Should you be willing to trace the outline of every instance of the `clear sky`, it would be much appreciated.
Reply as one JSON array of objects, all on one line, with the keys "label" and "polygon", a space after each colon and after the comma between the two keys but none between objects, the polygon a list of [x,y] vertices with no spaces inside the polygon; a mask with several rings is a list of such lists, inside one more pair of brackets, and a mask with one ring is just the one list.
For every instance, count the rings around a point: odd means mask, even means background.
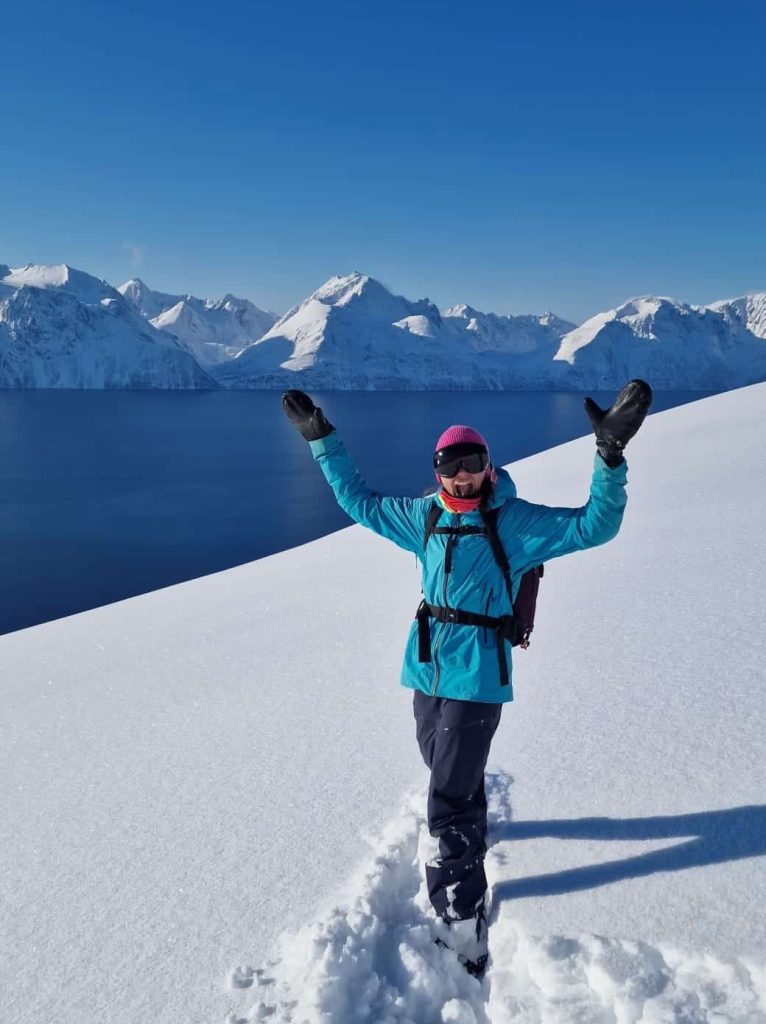
[{"label": "clear sky", "polygon": [[215,297],[230,291],[281,313],[332,275],[361,270],[411,299],[427,296],[441,306],[461,302],[500,313],[553,311],[577,321],[637,294],[654,293],[700,303],[766,288],[766,6],[761,2],[665,0],[658,2],[489,2],[462,0],[178,1],[44,0],[4,7],[0,20],[3,90],[0,106],[0,263],[66,262],[117,284],[136,275],[156,289]]}]

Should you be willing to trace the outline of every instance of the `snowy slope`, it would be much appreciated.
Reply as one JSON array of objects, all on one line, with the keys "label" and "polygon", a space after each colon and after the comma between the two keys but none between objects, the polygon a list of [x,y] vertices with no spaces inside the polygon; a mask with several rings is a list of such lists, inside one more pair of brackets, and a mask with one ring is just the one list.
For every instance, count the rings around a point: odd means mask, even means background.
[{"label": "snowy slope", "polygon": [[577,389],[620,387],[620,382],[633,377],[646,378],[657,389],[727,389],[766,379],[766,341],[751,330],[758,322],[757,315],[734,315],[739,300],[725,304],[726,308],[688,306],[669,299],[648,296],[634,299],[615,309],[599,314],[564,336],[555,360],[566,367],[566,384]]},{"label": "snowy slope", "polygon": [[272,313],[261,310],[251,302],[228,294],[219,300],[200,299],[190,295],[180,296],[152,291],[139,279],[132,279],[117,289],[136,309],[158,329],[173,334],[205,369],[233,358],[248,344],[265,334],[278,319]]},{"label": "snowy slope", "polygon": [[52,266],[30,265],[20,269],[0,268],[6,271],[0,278],[0,388],[210,388],[216,385],[176,340],[148,325],[111,285],[65,265]]},{"label": "snowy slope", "polygon": [[229,386],[412,389],[494,389],[540,385],[550,379],[551,362],[561,335],[572,326],[554,317],[502,317],[480,314],[464,306],[454,308],[444,315],[427,299],[414,302],[393,294],[371,277],[356,272],[345,277],[334,277],[276,323],[264,337],[247,348],[231,363],[219,368],[218,379]]},{"label": "snowy slope", "polygon": [[[622,532],[607,546],[550,563],[543,583],[533,646],[514,658],[516,702],[505,709],[491,757],[492,829],[488,869],[494,885],[490,971],[481,985],[433,944],[416,849],[426,852],[422,803],[428,775],[418,759],[409,693],[397,685],[402,645],[419,595],[413,558],[358,527],[234,570],[0,638],[0,844],[6,860],[0,876],[0,989],[5,1017],[16,1024],[53,1020],[60,1024],[220,1024],[269,1018],[275,1022],[652,1022],[756,1024],[766,1019],[766,966],[763,768],[766,550],[762,543],[766,455],[761,439],[766,387],[762,384],[650,417],[629,450],[629,504]],[[552,504],[579,505],[587,495],[594,445],[588,437],[515,464],[511,470],[522,496]]]}]

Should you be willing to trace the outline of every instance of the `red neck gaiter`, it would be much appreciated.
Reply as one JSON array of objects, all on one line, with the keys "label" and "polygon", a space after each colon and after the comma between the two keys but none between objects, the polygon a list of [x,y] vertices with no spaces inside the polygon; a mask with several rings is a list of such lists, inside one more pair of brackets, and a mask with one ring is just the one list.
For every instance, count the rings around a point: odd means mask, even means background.
[{"label": "red neck gaiter", "polygon": [[443,505],[450,511],[456,513],[465,513],[474,511],[478,509],[481,503],[482,499],[481,495],[471,498],[461,498],[449,495],[443,488],[439,493],[439,498]]}]

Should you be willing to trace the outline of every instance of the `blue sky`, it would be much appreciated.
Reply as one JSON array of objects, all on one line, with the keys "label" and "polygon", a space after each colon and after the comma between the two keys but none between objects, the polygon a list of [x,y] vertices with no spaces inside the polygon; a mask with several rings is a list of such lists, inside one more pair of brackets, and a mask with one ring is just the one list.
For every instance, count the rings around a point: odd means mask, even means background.
[{"label": "blue sky", "polygon": [[766,287],[766,7],[756,2],[502,3],[439,0],[328,2],[113,3],[45,0],[4,10],[0,24],[4,85],[0,116],[0,263],[66,262],[116,283],[137,275],[156,289],[215,297],[229,290],[281,313],[333,275],[360,269],[411,299],[427,296],[441,306],[459,301],[501,313],[554,311],[577,321],[637,294],[654,293],[700,303]]}]

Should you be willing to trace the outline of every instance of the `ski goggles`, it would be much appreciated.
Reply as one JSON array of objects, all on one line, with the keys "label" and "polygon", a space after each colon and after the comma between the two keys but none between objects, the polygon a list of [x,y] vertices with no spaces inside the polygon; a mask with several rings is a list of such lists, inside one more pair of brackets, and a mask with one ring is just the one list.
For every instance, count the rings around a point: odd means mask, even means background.
[{"label": "ski goggles", "polygon": [[477,474],[483,472],[489,464],[489,455],[485,448],[475,444],[467,443],[448,446],[450,447],[435,452],[433,460],[434,468],[438,475],[445,478],[453,478],[459,473],[461,468],[472,474]]}]

